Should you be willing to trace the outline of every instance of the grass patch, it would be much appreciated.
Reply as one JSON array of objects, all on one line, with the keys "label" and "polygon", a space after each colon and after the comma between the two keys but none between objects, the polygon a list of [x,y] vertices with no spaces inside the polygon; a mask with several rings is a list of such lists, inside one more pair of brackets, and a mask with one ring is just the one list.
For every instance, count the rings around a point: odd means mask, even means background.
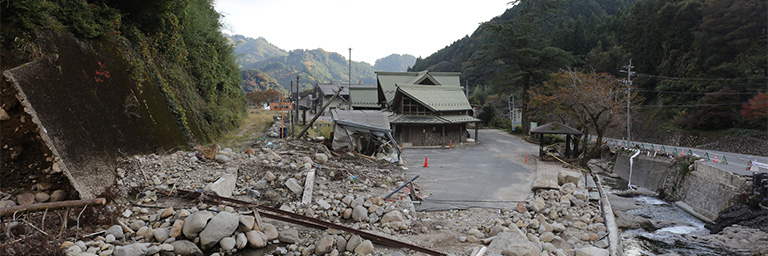
[{"label": "grass patch", "polygon": [[261,109],[249,108],[246,116],[241,126],[229,132],[220,138],[218,143],[223,147],[228,147],[234,149],[243,149],[247,147],[255,140],[264,136],[265,132],[273,125],[273,116],[279,112]]}]

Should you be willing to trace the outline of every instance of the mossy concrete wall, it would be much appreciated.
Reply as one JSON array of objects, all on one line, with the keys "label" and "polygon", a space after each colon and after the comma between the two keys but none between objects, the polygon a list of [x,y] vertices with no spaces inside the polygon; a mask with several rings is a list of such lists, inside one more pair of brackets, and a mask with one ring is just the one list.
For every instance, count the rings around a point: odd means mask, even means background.
[{"label": "mossy concrete wall", "polygon": [[84,42],[71,36],[50,31],[42,35],[43,40],[48,46],[43,56],[37,60],[6,71],[3,74],[17,90],[25,111],[31,115],[34,123],[39,126],[40,135],[56,157],[58,163],[82,198],[94,198],[113,183],[117,158],[138,154],[159,153],[188,148],[188,141],[168,107],[160,90],[155,84],[136,82],[130,72],[131,68],[114,44],[107,40]]}]

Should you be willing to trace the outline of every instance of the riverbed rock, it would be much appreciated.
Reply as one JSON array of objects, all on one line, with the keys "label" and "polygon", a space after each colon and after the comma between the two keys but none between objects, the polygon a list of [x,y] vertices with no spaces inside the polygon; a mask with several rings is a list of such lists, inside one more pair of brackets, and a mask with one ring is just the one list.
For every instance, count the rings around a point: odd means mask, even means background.
[{"label": "riverbed rock", "polygon": [[224,237],[226,238],[222,238],[219,243],[221,248],[226,251],[229,251],[235,248],[236,242],[235,238],[231,237]]},{"label": "riverbed rock", "polygon": [[387,213],[381,218],[381,224],[385,224],[393,222],[402,222],[404,221],[404,217],[401,211],[391,211]]},{"label": "riverbed rock", "polygon": [[278,237],[279,241],[286,243],[297,243],[299,239],[298,234],[298,230],[295,228],[290,228],[281,232],[280,232]]},{"label": "riverbed rock", "polygon": [[25,193],[18,194],[16,197],[17,203],[19,205],[26,205],[33,204],[35,200],[35,196],[34,194],[25,192]]},{"label": "riverbed rock", "polygon": [[48,201],[50,199],[50,195],[44,192],[39,192],[35,194],[35,201],[40,203]]},{"label": "riverbed rock", "polygon": [[608,256],[610,255],[608,250],[595,247],[591,246],[587,246],[576,250],[576,256]]},{"label": "riverbed rock", "polygon": [[261,226],[263,226],[260,231],[262,231],[266,236],[268,241],[271,241],[279,238],[279,233],[277,229],[274,225],[267,223],[265,223]]},{"label": "riverbed rock", "polygon": [[318,153],[316,154],[315,155],[315,160],[317,163],[322,165],[323,164],[327,163],[328,159],[328,156],[326,154],[322,153]]},{"label": "riverbed rock", "polygon": [[106,230],[105,235],[111,234],[117,239],[121,239],[124,237],[124,233],[122,227],[119,225],[113,225],[108,229]]},{"label": "riverbed rock", "polygon": [[52,192],[52,193],[49,200],[52,202],[62,201],[66,199],[67,195],[66,191],[62,190],[56,190]]},{"label": "riverbed rock", "polygon": [[488,247],[488,254],[500,253],[507,256],[536,256],[540,255],[540,252],[536,245],[529,241],[526,235],[521,231],[512,225],[510,230],[498,234]]},{"label": "riverbed rock", "polygon": [[161,228],[155,229],[153,233],[154,237],[158,242],[162,243],[167,240],[170,236],[170,228],[168,227],[164,228]]},{"label": "riverbed rock", "polygon": [[207,250],[215,245],[223,238],[232,235],[237,228],[238,227],[239,219],[237,215],[233,213],[227,212],[220,212],[210,220],[208,224],[200,233],[200,243],[203,250]]},{"label": "riverbed rock", "polygon": [[350,252],[353,252],[355,249],[362,241],[361,237],[357,235],[352,235],[349,240],[346,244],[346,250]]},{"label": "riverbed rock", "polygon": [[142,256],[146,254],[148,250],[148,244],[144,243],[135,243],[137,244],[132,244],[120,247],[114,250],[113,255],[116,256]]},{"label": "riverbed rock", "polygon": [[319,240],[315,243],[315,254],[319,255],[323,255],[330,252],[332,249],[334,242],[335,242],[333,236],[329,235],[325,235]]},{"label": "riverbed rock", "polygon": [[368,211],[367,210],[364,206],[360,205],[359,205],[355,207],[352,212],[352,219],[359,222],[363,222],[366,221],[368,215]]},{"label": "riverbed rock", "polygon": [[192,214],[185,219],[182,230],[183,233],[186,238],[191,239],[198,237],[198,235],[205,227],[208,222],[213,216],[211,212],[203,210],[204,211],[199,211]]},{"label": "riverbed rock", "polygon": [[268,240],[263,232],[255,230],[251,230],[253,231],[246,232],[245,235],[247,239],[249,246],[253,247],[254,248],[261,248],[266,247]]},{"label": "riverbed rock", "polygon": [[187,240],[178,240],[180,241],[175,241],[170,244],[174,247],[173,252],[175,255],[188,256],[202,256],[203,252],[192,242]]},{"label": "riverbed rock", "polygon": [[354,252],[358,255],[365,255],[373,252],[374,248],[372,242],[369,240],[365,240],[360,243],[360,244],[356,246]]}]

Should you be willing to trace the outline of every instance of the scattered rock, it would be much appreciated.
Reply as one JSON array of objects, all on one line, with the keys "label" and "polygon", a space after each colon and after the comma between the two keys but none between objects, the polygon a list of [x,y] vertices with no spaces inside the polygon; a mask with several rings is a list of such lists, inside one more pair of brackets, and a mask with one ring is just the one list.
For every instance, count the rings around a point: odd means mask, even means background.
[{"label": "scattered rock", "polygon": [[352,235],[346,245],[346,250],[352,252],[356,249],[356,248],[362,241],[361,237],[357,235]]},{"label": "scattered rock", "polygon": [[227,163],[231,161],[231,159],[225,155],[217,154],[215,157],[215,161],[217,161],[219,163]]},{"label": "scattered rock", "polygon": [[239,219],[237,215],[229,212],[220,212],[210,220],[208,224],[200,233],[200,243],[203,250],[207,250],[215,245],[223,238],[232,235],[237,228],[238,227]]},{"label": "scattered rock", "polygon": [[391,211],[387,213],[382,217],[381,222],[383,224],[394,222],[403,222],[404,220],[404,218],[402,212],[398,211]]},{"label": "scattered rock", "polygon": [[0,108],[0,121],[5,121],[10,119],[10,117],[8,113],[2,108]]},{"label": "scattered rock", "polygon": [[610,255],[608,250],[595,247],[591,246],[587,246],[576,250],[576,256],[606,256]]},{"label": "scattered rock", "polygon": [[374,248],[372,243],[370,240],[366,240],[357,245],[354,251],[357,255],[365,255],[373,252]]},{"label": "scattered rock", "polygon": [[270,172],[272,171],[267,171],[264,176],[264,179],[269,182],[271,182],[277,179],[277,178],[274,173]]},{"label": "scattered rock", "polygon": [[174,209],[172,207],[168,207],[162,212],[160,218],[163,219],[172,216],[176,213]]},{"label": "scattered rock", "polygon": [[172,237],[176,238],[180,237],[182,233],[183,227],[185,221],[182,219],[178,219],[177,221],[176,219],[170,229],[169,236]]},{"label": "scattered rock", "polygon": [[261,231],[266,235],[267,239],[267,240],[271,241],[277,239],[278,239],[279,235],[277,228],[273,225],[268,223],[264,223]]},{"label": "scattered rock", "polygon": [[295,228],[290,228],[286,230],[279,233],[278,239],[282,242],[287,243],[292,243],[290,244],[297,243],[298,241],[298,230]]},{"label": "scattered rock", "polygon": [[141,243],[135,243],[137,244],[132,244],[125,246],[120,247],[114,250],[113,255],[116,256],[142,256],[146,254],[148,250],[147,245],[149,244]]},{"label": "scattered rock", "polygon": [[40,202],[45,202],[49,200],[51,196],[44,192],[39,192],[35,194],[35,201]]},{"label": "scattered rock", "polygon": [[236,186],[237,178],[237,171],[228,173],[221,177],[213,183],[212,183],[205,188],[206,191],[211,191],[215,193],[220,196],[227,197],[231,197]]},{"label": "scattered rock", "polygon": [[236,237],[236,241],[235,246],[237,249],[241,249],[245,247],[248,243],[248,241],[246,235],[243,233],[239,233]]},{"label": "scattered rock", "polygon": [[231,237],[224,237],[226,238],[222,238],[219,243],[221,248],[226,251],[230,251],[235,248],[236,242],[235,238]]},{"label": "scattered rock", "polygon": [[107,235],[112,234],[116,239],[120,239],[124,238],[124,233],[122,227],[119,225],[113,225],[108,229],[106,230],[105,235]]},{"label": "scattered rock", "polygon": [[267,238],[266,240],[266,235],[260,231],[254,230],[250,231],[245,233],[249,246],[250,246],[254,248],[261,248],[266,247],[268,240]]},{"label": "scattered rock", "polygon": [[322,153],[318,153],[316,154],[315,155],[315,161],[319,164],[326,164],[328,160],[328,156],[326,154]]},{"label": "scattered rock", "polygon": [[16,196],[17,204],[20,205],[26,205],[33,204],[35,201],[35,195],[31,193],[26,192],[24,193],[19,194]]},{"label": "scattered rock", "polygon": [[355,207],[352,212],[352,216],[351,216],[353,220],[360,222],[366,221],[368,215],[368,211],[367,210],[364,206],[360,205],[359,205]]},{"label": "scattered rock", "polygon": [[315,254],[319,255],[323,255],[330,252],[332,249],[334,242],[335,242],[333,236],[329,235],[325,235],[319,240],[315,243]]},{"label": "scattered rock", "polygon": [[255,222],[255,218],[254,216],[244,215],[240,215],[239,218],[239,230],[242,232],[247,232],[253,229]]},{"label": "scattered rock", "polygon": [[154,237],[158,242],[162,243],[167,240],[170,236],[170,228],[166,227],[167,228],[159,228],[155,229],[153,233]]},{"label": "scattered rock", "polygon": [[189,239],[193,239],[197,237],[199,233],[205,228],[208,222],[213,216],[212,212],[206,211],[199,211],[192,214],[185,219],[182,230],[185,237]]},{"label": "scattered rock", "polygon": [[298,182],[295,178],[290,178],[285,182],[285,186],[291,190],[291,191],[297,195],[301,196],[303,191],[302,185],[301,187]]},{"label": "scattered rock", "polygon": [[187,240],[180,240],[172,243],[170,244],[174,247],[173,252],[175,255],[188,256],[203,256],[203,252],[193,243]]}]

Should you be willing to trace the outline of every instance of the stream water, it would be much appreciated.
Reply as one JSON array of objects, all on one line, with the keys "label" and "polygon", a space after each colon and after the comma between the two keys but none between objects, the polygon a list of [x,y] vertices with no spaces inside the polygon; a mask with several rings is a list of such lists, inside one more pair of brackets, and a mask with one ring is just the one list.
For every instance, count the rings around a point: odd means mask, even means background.
[{"label": "stream water", "polygon": [[[708,235],[710,231],[704,226],[705,223],[672,204],[654,197],[646,196],[637,196],[633,198],[642,206],[639,208],[630,210],[625,213],[650,219],[657,222],[670,223],[669,226],[650,232],[643,229],[621,230],[621,239],[624,255],[630,256],[651,255],[703,255],[710,256],[742,255],[698,241],[693,237]],[[627,182],[623,180],[601,176],[605,192],[610,193],[627,189]]]}]

